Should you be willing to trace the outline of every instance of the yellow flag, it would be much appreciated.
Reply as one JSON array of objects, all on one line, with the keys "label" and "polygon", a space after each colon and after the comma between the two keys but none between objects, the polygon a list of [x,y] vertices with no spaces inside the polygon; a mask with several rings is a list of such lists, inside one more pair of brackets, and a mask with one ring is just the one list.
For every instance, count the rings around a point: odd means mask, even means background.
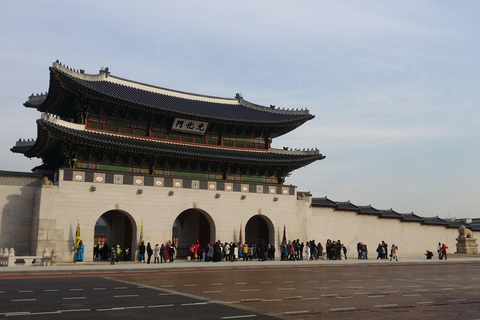
[{"label": "yellow flag", "polygon": [[77,224],[75,240],[75,252],[77,252],[78,248],[78,246],[81,240],[80,235],[80,227],[79,220],[77,220]]}]

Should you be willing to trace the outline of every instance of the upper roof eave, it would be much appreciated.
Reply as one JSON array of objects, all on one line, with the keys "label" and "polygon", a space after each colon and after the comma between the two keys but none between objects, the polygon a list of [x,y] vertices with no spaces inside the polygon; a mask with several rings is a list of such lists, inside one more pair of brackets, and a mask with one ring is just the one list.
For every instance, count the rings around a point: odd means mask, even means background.
[{"label": "upper roof eave", "polygon": [[109,75],[106,71],[95,76],[77,72],[56,62],[50,68],[51,73],[56,76],[51,78],[54,82],[57,77],[62,78],[63,85],[69,82],[73,83],[94,95],[103,96],[127,102],[131,105],[136,105],[158,111],[174,113],[179,116],[192,117],[196,119],[221,121],[231,123],[247,124],[251,126],[277,126],[296,127],[315,117],[306,110],[281,110],[277,108],[259,106],[246,101],[241,97],[234,99],[213,97],[193,94],[156,87]]}]

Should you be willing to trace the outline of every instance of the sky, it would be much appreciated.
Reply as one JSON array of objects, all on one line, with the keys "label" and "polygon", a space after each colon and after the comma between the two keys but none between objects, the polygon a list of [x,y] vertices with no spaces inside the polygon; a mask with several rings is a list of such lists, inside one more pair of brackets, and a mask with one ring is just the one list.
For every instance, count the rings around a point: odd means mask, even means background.
[{"label": "sky", "polygon": [[28,172],[42,162],[9,151],[18,139],[32,139],[37,137],[35,122],[41,113],[23,106],[29,95],[49,91],[49,67],[56,59],[72,68],[96,75],[102,67],[108,67],[112,75],[165,88],[207,95],[232,98],[240,92],[245,100],[262,105],[283,108],[307,108],[316,117],[294,131],[273,141],[272,147],[318,148],[327,158],[295,171],[286,179],[286,183],[298,186],[298,190],[311,192],[314,197],[327,197],[334,201],[350,201],[356,205],[371,205],[378,209],[392,209],[400,213],[414,213],[423,217],[457,218],[480,217],[477,201],[480,197],[480,23],[480,2],[474,1],[281,1],[23,1],[0,0],[0,124],[2,131],[0,142],[0,170]]}]

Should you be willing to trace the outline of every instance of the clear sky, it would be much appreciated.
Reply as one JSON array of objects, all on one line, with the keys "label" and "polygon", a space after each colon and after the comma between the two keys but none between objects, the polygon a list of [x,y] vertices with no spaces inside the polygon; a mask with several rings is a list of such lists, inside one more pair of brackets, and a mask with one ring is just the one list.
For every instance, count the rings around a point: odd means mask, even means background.
[{"label": "clear sky", "polygon": [[103,67],[108,67],[113,75],[145,83],[182,91],[231,98],[239,91],[247,101],[267,106],[271,104],[281,108],[308,108],[316,117],[290,134],[274,140],[273,147],[317,148],[325,155],[325,159],[293,172],[286,182],[319,197],[327,196],[334,201],[350,201],[357,205],[371,205],[378,209],[393,209],[401,213],[413,212],[419,216],[449,218],[480,217],[478,202],[480,198],[480,62],[480,2],[474,1],[138,1],[0,1],[0,103],[2,136],[0,140],[0,170],[29,171],[41,161],[10,152],[11,148],[19,138],[37,138],[35,120],[41,116],[37,111],[22,106],[30,94],[47,92],[49,83],[49,67],[56,59],[73,68],[95,75]]}]

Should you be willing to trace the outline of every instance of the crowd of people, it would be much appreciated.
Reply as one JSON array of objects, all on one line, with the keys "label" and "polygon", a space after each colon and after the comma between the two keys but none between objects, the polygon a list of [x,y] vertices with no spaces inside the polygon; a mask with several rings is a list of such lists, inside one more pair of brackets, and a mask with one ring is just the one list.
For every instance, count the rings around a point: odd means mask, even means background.
[{"label": "crowd of people", "polygon": [[[243,243],[227,242],[223,243],[219,241],[203,245],[197,240],[189,249],[189,258],[193,261],[213,262],[242,260],[247,261],[274,261],[276,249],[274,245],[268,243],[263,239],[259,239],[258,243]],[[314,239],[302,243],[298,239],[291,241],[283,241],[280,246],[280,261],[294,260],[304,260],[305,253],[305,260],[338,260],[347,259],[347,247],[339,240],[335,241],[327,239],[324,247],[321,242],[316,243]],[[157,264],[169,262],[174,262],[176,255],[176,247],[169,240],[167,244],[156,244],[153,248],[149,241],[146,246],[143,240],[138,247],[138,262],[150,264],[152,255],[154,259],[152,263]],[[94,248],[94,261],[106,260],[113,264],[121,260],[130,261],[130,250],[127,246],[123,251],[119,244],[110,248],[105,242],[101,248],[98,243]],[[390,248],[386,242],[382,241],[377,247],[377,259],[388,259],[398,261],[398,246],[392,244]],[[366,244],[358,241],[357,246],[358,259],[368,259],[368,249]],[[438,243],[437,253],[440,260],[447,259],[447,251],[448,247],[444,244]],[[81,242],[76,254],[76,261],[83,261],[83,245]],[[434,254],[427,249],[426,257],[431,260]]]}]

